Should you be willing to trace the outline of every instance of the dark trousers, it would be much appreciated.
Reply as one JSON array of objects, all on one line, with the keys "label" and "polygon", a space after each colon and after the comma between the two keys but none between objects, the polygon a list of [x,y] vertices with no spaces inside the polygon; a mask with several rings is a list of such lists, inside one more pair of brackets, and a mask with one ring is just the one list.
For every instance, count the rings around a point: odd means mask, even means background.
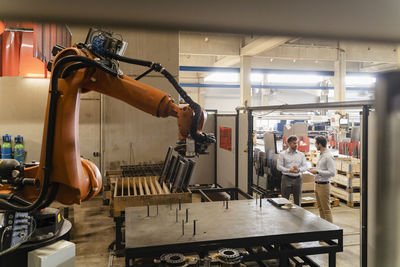
[{"label": "dark trousers", "polygon": [[302,178],[300,177],[294,178],[286,175],[282,175],[281,187],[281,191],[282,197],[289,199],[291,193],[292,194],[293,194],[294,203],[299,206],[301,206],[301,202],[302,182]]}]

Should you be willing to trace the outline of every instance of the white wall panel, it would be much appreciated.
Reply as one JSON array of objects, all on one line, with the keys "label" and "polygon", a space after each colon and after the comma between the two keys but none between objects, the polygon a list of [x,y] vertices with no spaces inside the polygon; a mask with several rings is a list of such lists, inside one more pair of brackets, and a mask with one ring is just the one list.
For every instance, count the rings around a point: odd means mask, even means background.
[{"label": "white wall panel", "polygon": [[[210,154],[200,155],[193,159],[196,163],[194,171],[191,180],[190,184],[214,184],[215,180],[215,168],[216,170],[215,161],[215,151],[216,145],[212,144],[208,148],[207,152]],[[203,128],[203,132],[208,133],[215,133],[215,119],[216,115],[214,112],[213,114],[209,113],[207,116],[207,120]]]},{"label": "white wall panel", "polygon": [[[217,183],[221,186],[225,188],[231,187],[235,187],[235,126],[235,116],[224,116],[218,115],[217,118]],[[232,128],[232,150],[230,151],[220,148],[220,127],[225,127]]]},{"label": "white wall panel", "polygon": [[239,116],[239,147],[238,152],[239,156],[238,167],[238,175],[239,183],[238,185],[241,190],[245,192],[248,192],[248,151],[247,153],[248,145],[248,114],[246,113],[240,113]]}]

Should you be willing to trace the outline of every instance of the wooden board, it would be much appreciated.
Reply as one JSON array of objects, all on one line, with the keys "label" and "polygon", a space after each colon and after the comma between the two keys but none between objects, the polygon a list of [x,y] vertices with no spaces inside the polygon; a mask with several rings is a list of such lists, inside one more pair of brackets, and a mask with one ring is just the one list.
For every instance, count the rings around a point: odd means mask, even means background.
[{"label": "wooden board", "polygon": [[164,182],[161,186],[158,181],[159,177],[157,176],[150,176],[148,177],[134,177],[114,178],[111,185],[112,193],[110,204],[111,216],[116,217],[121,216],[121,214],[127,207],[131,207],[151,205],[175,204],[180,202],[183,203],[192,203],[192,194],[190,191],[181,193],[171,193],[166,184]]},{"label": "wooden board", "polygon": [[332,177],[331,181],[342,185],[348,188],[360,188],[360,180],[362,180],[358,177],[354,177],[353,175],[353,178],[349,177],[346,175],[341,174],[337,174],[333,177]]},{"label": "wooden board", "polygon": [[356,202],[360,202],[360,193],[358,192],[352,193],[354,192],[348,192],[344,189],[336,187],[331,185],[331,195],[333,195],[333,196],[341,199],[349,203]]},{"label": "wooden board", "polygon": [[315,182],[309,182],[305,183],[303,182],[302,188],[302,192],[307,192],[316,190],[314,189],[315,187]]},{"label": "wooden board", "polygon": [[356,174],[360,174],[361,170],[361,166],[360,161],[359,159],[351,158],[339,158],[335,160],[335,165],[337,170],[340,171],[347,173]]}]

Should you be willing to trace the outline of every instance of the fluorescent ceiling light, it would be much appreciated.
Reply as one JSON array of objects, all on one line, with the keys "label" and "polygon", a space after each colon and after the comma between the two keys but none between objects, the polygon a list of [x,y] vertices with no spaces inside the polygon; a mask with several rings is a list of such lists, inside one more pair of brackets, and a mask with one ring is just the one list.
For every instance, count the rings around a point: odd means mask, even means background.
[{"label": "fluorescent ceiling light", "polygon": [[264,77],[263,73],[251,73],[250,78],[251,82],[254,82],[259,83],[263,81]]},{"label": "fluorescent ceiling light", "polygon": [[[240,79],[240,77],[239,73],[235,72],[216,72],[211,74],[204,78],[205,83],[206,82],[212,82],[231,83],[239,83]],[[263,73],[251,73],[250,78],[251,82],[259,83],[263,81],[264,77]]]},{"label": "fluorescent ceiling light", "polygon": [[317,84],[325,80],[327,79],[323,76],[319,75],[314,75],[306,74],[308,75],[298,74],[267,74],[267,77],[268,83],[275,84]]},{"label": "fluorescent ceiling light", "polygon": [[205,77],[204,80],[206,82],[219,82],[234,83],[238,83],[239,81],[239,73],[233,72],[215,72]]},{"label": "fluorescent ceiling light", "polygon": [[349,76],[346,76],[345,82],[346,84],[346,86],[373,86],[376,82],[376,78],[371,76],[363,76],[365,75],[358,76],[353,75]]}]

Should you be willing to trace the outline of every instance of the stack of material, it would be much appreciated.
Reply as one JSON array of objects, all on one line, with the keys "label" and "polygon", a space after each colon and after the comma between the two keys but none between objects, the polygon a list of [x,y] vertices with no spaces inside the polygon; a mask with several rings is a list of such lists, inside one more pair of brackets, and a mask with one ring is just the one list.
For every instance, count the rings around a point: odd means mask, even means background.
[{"label": "stack of material", "polygon": [[303,185],[302,188],[302,192],[314,192],[315,179],[313,174],[307,172],[302,174]]},{"label": "stack of material", "polygon": [[176,193],[172,193],[165,182],[159,183],[159,177],[133,177],[129,178],[123,177],[125,178],[113,178],[112,182],[111,191],[113,194],[110,205],[111,213],[113,217],[121,216],[121,213],[128,207],[169,204],[178,203],[188,203],[192,202],[192,193],[188,190],[184,192]]},{"label": "stack of material", "polygon": [[336,166],[337,174],[332,178],[331,193],[334,196],[344,201],[348,206],[353,207],[360,204],[360,186],[361,182],[360,169],[360,160],[352,158],[338,158],[335,162]]},{"label": "stack of material", "polygon": [[128,207],[148,205],[166,204],[192,202],[192,193],[188,188],[195,165],[194,161],[183,157],[175,153],[171,146],[168,151],[163,164],[145,164],[125,166],[122,171],[107,171],[107,183],[105,187],[106,198],[110,204],[112,217],[117,217]]},{"label": "stack of material", "polygon": [[163,162],[158,162],[160,163],[146,163],[134,165],[123,165],[121,166],[122,172],[122,176],[125,177],[130,177],[151,176],[159,176],[161,173],[163,166]]}]

